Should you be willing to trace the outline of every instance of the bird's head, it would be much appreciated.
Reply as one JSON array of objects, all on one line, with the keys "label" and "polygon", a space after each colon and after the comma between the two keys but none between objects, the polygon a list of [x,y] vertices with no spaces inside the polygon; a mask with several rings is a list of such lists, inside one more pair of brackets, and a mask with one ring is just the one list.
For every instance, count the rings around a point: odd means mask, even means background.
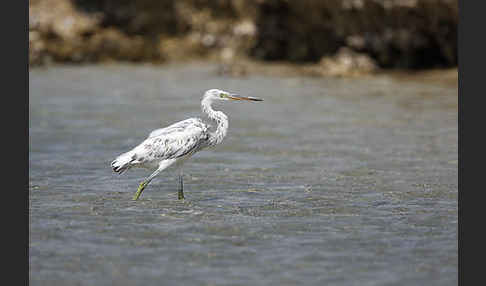
[{"label": "bird's head", "polygon": [[232,93],[217,89],[211,89],[206,91],[204,95],[204,99],[215,100],[238,100],[257,101],[263,101],[263,99],[252,97],[245,97]]}]

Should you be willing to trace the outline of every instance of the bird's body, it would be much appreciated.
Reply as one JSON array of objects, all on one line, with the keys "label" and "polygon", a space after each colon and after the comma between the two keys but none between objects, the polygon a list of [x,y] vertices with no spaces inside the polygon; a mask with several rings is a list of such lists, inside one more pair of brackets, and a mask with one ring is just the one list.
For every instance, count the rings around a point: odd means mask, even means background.
[{"label": "bird's body", "polygon": [[134,167],[141,167],[151,169],[156,169],[162,161],[169,161],[173,163],[180,161],[185,157],[189,157],[196,152],[208,146],[209,131],[209,126],[198,118],[191,118],[176,123],[164,128],[157,129],[151,132],[145,140],[137,146],[131,150],[118,156],[112,164],[115,172],[122,173],[129,168]]},{"label": "bird's body", "polygon": [[228,119],[226,115],[220,111],[213,110],[211,105],[214,100],[226,100],[230,99],[237,100],[243,100],[262,101],[260,99],[245,97],[240,97],[217,89],[207,90],[201,102],[202,111],[207,115],[210,120],[214,121],[217,125],[215,130],[211,132],[212,126],[204,122],[199,118],[190,118],[173,124],[167,127],[153,130],[145,140],[133,149],[118,156],[111,164],[113,171],[120,174],[133,167],[141,167],[155,170],[140,186],[134,198],[136,200],[151,180],[157,176],[160,172],[169,167],[175,165],[181,168],[180,180],[179,199],[184,198],[182,190],[182,164],[195,153],[205,148],[216,145],[221,143],[227,132],[228,126]]}]

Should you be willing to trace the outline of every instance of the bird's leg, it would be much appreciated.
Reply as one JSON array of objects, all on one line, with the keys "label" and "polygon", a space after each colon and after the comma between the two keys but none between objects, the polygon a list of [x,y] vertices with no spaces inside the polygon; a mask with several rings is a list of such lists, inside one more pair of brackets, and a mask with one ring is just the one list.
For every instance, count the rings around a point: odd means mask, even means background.
[{"label": "bird's leg", "polygon": [[178,198],[179,200],[183,200],[184,199],[183,188],[183,173],[181,168],[181,171],[179,175],[179,183]]},{"label": "bird's leg", "polygon": [[149,181],[146,180],[146,181],[141,182],[136,193],[135,194],[133,198],[133,200],[138,200],[138,199],[147,185],[148,185]]},{"label": "bird's leg", "polygon": [[133,200],[138,200],[146,186],[150,183],[152,179],[158,175],[162,170],[159,168],[147,178],[147,179],[140,183],[138,189],[133,198]]}]

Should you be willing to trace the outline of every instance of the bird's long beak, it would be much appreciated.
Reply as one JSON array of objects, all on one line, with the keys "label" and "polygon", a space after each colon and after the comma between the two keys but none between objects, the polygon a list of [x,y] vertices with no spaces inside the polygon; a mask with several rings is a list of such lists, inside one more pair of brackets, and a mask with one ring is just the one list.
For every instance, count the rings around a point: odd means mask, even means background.
[{"label": "bird's long beak", "polygon": [[228,97],[230,99],[235,100],[239,100],[256,101],[263,101],[263,99],[252,97],[246,97],[240,96],[236,94],[229,94]]}]

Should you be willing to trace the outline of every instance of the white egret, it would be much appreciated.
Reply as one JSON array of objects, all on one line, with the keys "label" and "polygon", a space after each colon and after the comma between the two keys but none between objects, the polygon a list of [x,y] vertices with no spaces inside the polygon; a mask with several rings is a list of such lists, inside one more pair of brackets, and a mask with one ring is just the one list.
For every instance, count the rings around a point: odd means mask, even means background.
[{"label": "white egret", "polygon": [[131,150],[118,156],[111,164],[113,171],[120,174],[132,167],[142,167],[154,170],[152,174],[139,184],[138,189],[132,200],[137,200],[150,182],[165,169],[173,165],[179,168],[180,172],[179,177],[179,182],[178,199],[184,199],[183,188],[183,177],[182,164],[195,153],[207,147],[214,146],[221,143],[226,135],[228,127],[228,118],[223,112],[213,110],[211,105],[214,101],[221,100],[221,101],[232,100],[264,101],[263,99],[241,96],[217,89],[211,89],[206,91],[201,102],[202,110],[210,120],[214,121],[217,125],[215,130],[211,132],[211,125],[206,124],[200,118],[191,118],[176,123],[164,128],[153,130],[143,142]]}]

